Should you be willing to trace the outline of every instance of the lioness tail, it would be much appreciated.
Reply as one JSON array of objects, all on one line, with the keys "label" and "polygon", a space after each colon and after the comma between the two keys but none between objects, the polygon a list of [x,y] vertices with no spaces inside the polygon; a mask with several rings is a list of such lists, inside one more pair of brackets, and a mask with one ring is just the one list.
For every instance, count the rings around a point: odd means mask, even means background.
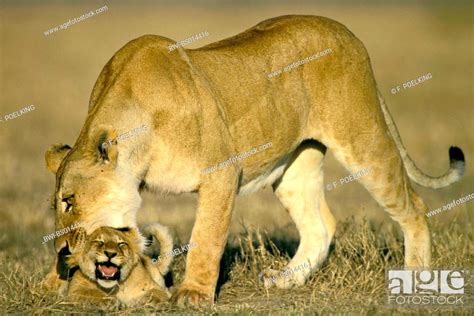
[{"label": "lioness tail", "polygon": [[422,186],[436,189],[445,187],[459,180],[463,176],[465,169],[465,161],[463,152],[460,148],[453,146],[449,148],[450,167],[446,173],[438,177],[433,177],[425,174],[418,168],[410,157],[401,140],[399,133],[382,96],[378,91],[378,97],[385,120],[391,135],[395,142],[403,161],[405,168],[410,179],[416,183]]}]

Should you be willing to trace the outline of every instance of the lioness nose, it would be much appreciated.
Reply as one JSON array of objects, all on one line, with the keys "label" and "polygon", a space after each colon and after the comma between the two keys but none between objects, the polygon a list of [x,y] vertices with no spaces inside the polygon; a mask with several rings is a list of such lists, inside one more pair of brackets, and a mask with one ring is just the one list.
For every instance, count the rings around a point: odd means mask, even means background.
[{"label": "lioness nose", "polygon": [[105,253],[108,258],[112,258],[116,256],[117,254],[116,252],[110,251],[105,251]]}]

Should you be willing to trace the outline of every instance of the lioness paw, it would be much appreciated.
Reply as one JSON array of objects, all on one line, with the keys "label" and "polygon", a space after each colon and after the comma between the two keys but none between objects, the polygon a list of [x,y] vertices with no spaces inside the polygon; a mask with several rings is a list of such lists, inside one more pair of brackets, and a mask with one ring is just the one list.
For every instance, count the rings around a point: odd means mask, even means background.
[{"label": "lioness paw", "polygon": [[258,275],[258,282],[266,288],[270,288],[274,286],[281,289],[287,289],[297,287],[304,285],[305,281],[305,276],[301,273],[288,273],[288,270],[281,271],[272,269],[267,269],[263,271]]},{"label": "lioness paw", "polygon": [[179,287],[176,292],[172,295],[171,300],[172,303],[178,306],[208,306],[213,304],[213,301],[210,295],[201,292],[197,290],[184,287]]}]

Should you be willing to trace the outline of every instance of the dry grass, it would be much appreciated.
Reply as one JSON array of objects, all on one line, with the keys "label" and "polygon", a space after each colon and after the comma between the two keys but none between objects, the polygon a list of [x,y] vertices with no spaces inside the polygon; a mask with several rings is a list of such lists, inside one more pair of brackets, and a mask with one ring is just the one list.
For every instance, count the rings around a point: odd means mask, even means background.
[{"label": "dry grass", "polygon": [[[313,275],[305,286],[292,290],[265,289],[258,282],[258,274],[265,268],[282,268],[295,251],[297,241],[268,235],[255,230],[244,229],[242,233],[232,238],[226,249],[221,266],[218,302],[212,310],[193,310],[204,312],[231,313],[244,312],[282,314],[311,312],[326,313],[330,312],[347,313],[399,313],[401,309],[387,309],[385,271],[386,267],[403,267],[403,252],[401,239],[397,233],[382,231],[364,220],[361,224],[346,222],[340,226],[329,258],[320,270]],[[0,299],[0,306],[4,306],[6,313],[29,313],[44,314],[60,312],[83,313],[98,313],[102,312],[94,307],[61,302],[62,298],[46,296],[41,291],[39,283],[50,260],[47,253],[36,247],[37,239],[27,239],[27,250],[17,250],[2,254],[2,271],[0,275],[0,283],[3,284]],[[463,228],[459,224],[453,223],[443,229],[435,225],[434,254],[433,266],[440,267],[455,266],[462,268],[473,264],[473,252],[474,230],[471,223]],[[180,313],[191,311],[176,308],[166,303],[158,311],[149,306],[129,308],[115,306],[105,310],[110,313],[155,312],[169,313],[173,312]],[[182,280],[184,272],[184,256],[176,256],[172,271],[175,285]],[[429,310],[411,310],[410,312],[424,314]],[[468,311],[456,309],[456,314]]]},{"label": "dry grass", "polygon": [[[360,5],[287,2],[233,5],[185,5],[108,2],[109,11],[44,38],[43,31],[104,4],[95,2],[82,2],[76,5],[19,4],[6,1],[0,11],[0,51],[1,117],[33,103],[37,109],[13,121],[0,124],[0,149],[1,155],[0,184],[0,311],[11,313],[44,313],[84,312],[88,309],[65,305],[57,298],[42,296],[37,285],[49,267],[53,251],[50,243],[41,245],[42,236],[54,232],[54,216],[48,208],[48,199],[53,190],[54,180],[44,166],[44,151],[54,142],[74,143],[85,118],[89,94],[101,68],[117,49],[136,36],[152,33],[179,39],[207,30],[210,36],[189,45],[195,47],[233,35],[267,18],[284,14],[310,14],[327,16],[343,22],[364,42],[370,54],[379,87],[384,94],[408,150],[421,169],[432,175],[440,175],[447,167],[447,148],[453,144],[460,146],[466,154],[468,167],[466,175],[460,182],[440,191],[415,187],[432,210],[472,192],[474,181],[472,162],[474,155],[472,68],[473,63],[471,7],[463,4],[437,5]],[[280,314],[316,311],[346,313],[389,313],[384,303],[384,266],[400,266],[402,262],[401,238],[398,230],[365,191],[354,182],[326,193],[329,205],[340,222],[334,250],[325,266],[304,287],[286,291],[273,289],[267,292],[256,283],[258,273],[265,267],[281,267],[293,253],[298,239],[296,229],[283,208],[269,190],[250,196],[238,198],[231,229],[231,241],[223,261],[222,285],[215,311],[228,313],[251,312]],[[470,201],[433,217],[434,266],[443,267],[473,266],[472,213],[474,202]],[[196,196],[166,197],[145,194],[138,222],[159,221],[171,227],[182,244],[188,240],[195,214]],[[433,79],[395,95],[390,94],[390,88],[428,72],[433,73]],[[348,173],[328,154],[325,166],[326,184],[335,181]],[[173,268],[175,280],[178,284],[183,275],[184,256],[178,256]],[[145,308],[121,310],[131,312],[145,312]],[[257,232],[268,231],[268,238]],[[172,311],[171,307],[165,306],[163,311]],[[258,240],[265,240],[262,248]]]}]

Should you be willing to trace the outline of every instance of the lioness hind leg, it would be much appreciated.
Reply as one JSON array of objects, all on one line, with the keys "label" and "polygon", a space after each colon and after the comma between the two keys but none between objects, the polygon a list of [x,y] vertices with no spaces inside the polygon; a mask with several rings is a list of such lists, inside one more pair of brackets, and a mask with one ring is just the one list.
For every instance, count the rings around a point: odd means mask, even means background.
[{"label": "lioness hind leg", "polygon": [[410,268],[429,267],[431,256],[430,236],[426,217],[424,215],[427,209],[421,198],[417,195],[411,187],[409,179],[404,169],[403,162],[393,141],[383,132],[384,128],[379,128],[374,132],[370,145],[358,138],[349,146],[331,146],[335,156],[352,174],[362,170],[367,170],[356,179],[361,183],[394,220],[400,224],[404,235],[405,253],[405,266]]},{"label": "lioness hind leg", "polygon": [[274,185],[275,194],[288,211],[298,230],[300,237],[300,243],[296,253],[283,272],[271,270],[264,272],[264,282],[267,287],[274,284],[280,288],[288,288],[303,285],[313,270],[319,267],[326,258],[331,241],[335,231],[336,222],[324,199],[322,164],[326,148],[322,145],[313,141],[306,141],[298,148],[283,175]]}]

